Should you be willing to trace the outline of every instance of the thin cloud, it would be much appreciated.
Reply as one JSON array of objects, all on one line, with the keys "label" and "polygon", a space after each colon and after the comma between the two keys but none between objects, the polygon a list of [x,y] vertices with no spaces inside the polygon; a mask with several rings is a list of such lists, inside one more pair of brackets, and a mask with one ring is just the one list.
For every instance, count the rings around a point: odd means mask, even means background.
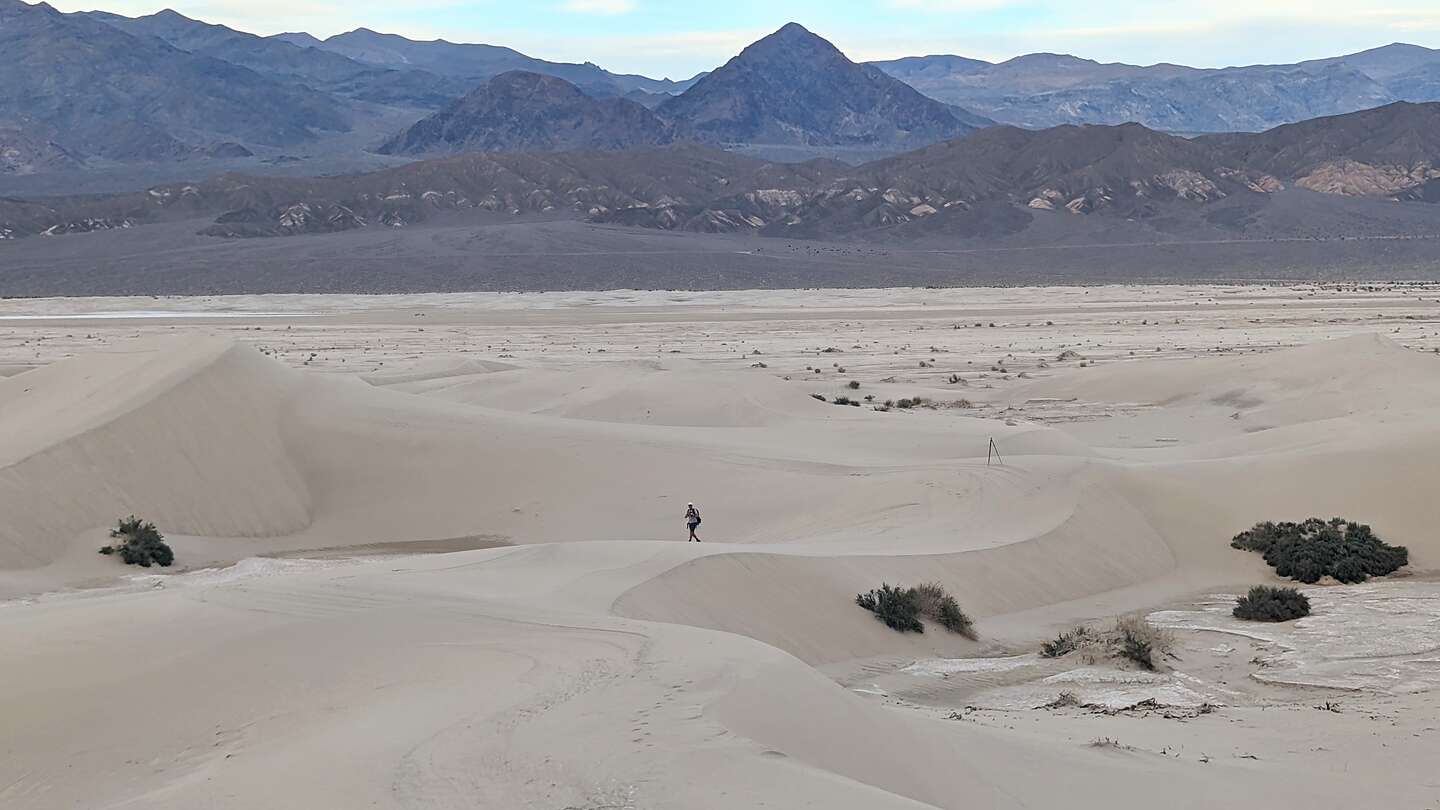
[{"label": "thin cloud", "polygon": [[1019,0],[888,0],[888,5],[896,9],[911,10],[933,13],[954,13],[990,11],[1020,5]]},{"label": "thin cloud", "polygon": [[574,13],[613,16],[627,14],[636,10],[638,4],[633,0],[567,0],[561,8]]}]

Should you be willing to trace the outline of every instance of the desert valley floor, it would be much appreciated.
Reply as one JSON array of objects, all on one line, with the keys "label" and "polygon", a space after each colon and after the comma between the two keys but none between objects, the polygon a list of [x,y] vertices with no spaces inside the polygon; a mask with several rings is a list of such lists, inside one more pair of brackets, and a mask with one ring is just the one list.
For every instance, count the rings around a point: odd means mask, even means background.
[{"label": "desert valley floor", "polygon": [[[1440,807],[1440,284],[1022,288],[2,300],[0,317],[0,808],[839,808]],[[1412,554],[1405,574],[1351,586],[1308,586],[1315,613],[1293,624],[1257,626],[1230,618],[1228,594],[1278,580],[1258,556],[1229,548],[1230,537],[1257,522],[1315,516],[1359,519]],[[1173,631],[1177,645],[1153,674],[1101,657],[1043,659],[1039,645],[1067,628],[1135,613]],[[886,583],[942,582],[976,621],[977,636],[894,633],[854,604],[855,594]],[[96,553],[117,517],[133,513],[156,522],[177,551],[176,568],[138,570]],[[703,510],[702,544],[684,542],[687,500]]]}]

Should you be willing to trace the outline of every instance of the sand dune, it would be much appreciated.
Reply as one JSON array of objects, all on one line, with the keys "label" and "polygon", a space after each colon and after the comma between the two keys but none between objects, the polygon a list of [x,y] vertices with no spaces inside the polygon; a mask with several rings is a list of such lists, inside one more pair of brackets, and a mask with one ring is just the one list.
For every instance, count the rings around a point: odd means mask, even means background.
[{"label": "sand dune", "polygon": [[1376,417],[1389,410],[1431,406],[1440,400],[1440,356],[1427,356],[1405,349],[1383,336],[1372,334],[1319,342],[1283,352],[1217,357],[1174,363],[1125,363],[1089,369],[1087,373],[1033,383],[1011,391],[1012,398],[1066,396],[1101,402],[1141,402],[1167,406],[1208,406],[1227,415],[1238,414],[1252,425],[1281,426],[1364,413]]},{"label": "sand dune", "polygon": [[[1059,628],[1271,578],[1259,557],[1228,549],[1228,536],[1258,520],[1344,513],[1409,546],[1418,579],[1439,571],[1440,471],[1440,360],[1373,335],[1317,342],[1286,351],[1057,366],[967,391],[983,408],[889,413],[815,402],[816,383],[737,359],[497,359],[445,353],[342,375],[299,370],[199,328],[168,339],[117,345],[0,378],[0,593],[25,599],[0,603],[0,647],[10,687],[0,694],[0,805],[20,807],[896,807],[1207,807],[1244,802],[1328,808],[1374,806],[1377,784],[1295,751],[1319,746],[1302,723],[1247,714],[1194,722],[1183,757],[1157,747],[1089,746],[1091,721],[1013,714],[997,724],[963,722],[836,683],[903,682],[902,666],[917,659],[1025,652]],[[979,622],[978,642],[944,632],[897,635],[852,605],[853,594],[883,582],[941,581]],[[93,551],[114,518],[134,511],[170,534],[186,573],[150,574],[117,586],[36,594],[127,573]],[[1102,419],[1051,425],[999,407],[1053,399],[1146,406]],[[1419,730],[1392,748],[1397,773],[1440,751]],[[870,392],[912,359],[850,358]],[[692,498],[705,510],[704,544],[686,544],[679,516]],[[255,560],[257,554],[357,547],[354,559]],[[367,555],[421,541],[474,551],[376,558]],[[1389,788],[1389,804],[1407,807],[1428,789],[1422,780]],[[1109,717],[1137,740],[1161,736],[1154,726]],[[1241,745],[1268,745],[1259,759],[1242,758]],[[1434,708],[1423,694],[1406,711]],[[1005,457],[986,458],[992,438]]]},{"label": "sand dune", "polygon": [[0,529],[0,569],[42,566],[68,554],[75,534],[112,523],[116,516],[139,512],[180,534],[276,536],[298,532],[310,523],[310,499],[305,482],[290,460],[282,433],[288,407],[303,385],[296,373],[228,342],[186,339],[64,361],[0,381],[0,510],[8,517]]}]

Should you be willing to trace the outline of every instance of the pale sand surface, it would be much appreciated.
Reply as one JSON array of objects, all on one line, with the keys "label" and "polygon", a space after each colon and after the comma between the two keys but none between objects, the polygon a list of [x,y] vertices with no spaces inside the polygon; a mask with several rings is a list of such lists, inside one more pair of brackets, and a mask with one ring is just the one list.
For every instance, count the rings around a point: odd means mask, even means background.
[{"label": "pale sand surface", "polygon": [[[474,295],[2,300],[0,315],[0,808],[1118,808],[1154,806],[1435,807],[1440,791],[1440,536],[1440,288],[1417,285]],[[1312,591],[1316,614],[1294,625],[1258,627],[1229,619],[1227,595],[1275,578],[1258,557],[1228,548],[1229,537],[1257,520],[1351,516],[1412,551],[1408,577]],[[1060,629],[1138,611],[1176,630],[1177,648],[1152,675],[1107,660],[1041,659],[1036,650]],[[895,634],[852,603],[858,590],[928,580],[943,582],[977,620],[978,637]],[[134,512],[157,522],[177,550],[176,570],[129,569],[95,552],[116,517]],[[811,396],[927,397],[938,407],[884,412],[819,402]],[[701,545],[683,543],[687,500],[704,510]],[[1084,705],[1042,708],[1066,691]]]}]

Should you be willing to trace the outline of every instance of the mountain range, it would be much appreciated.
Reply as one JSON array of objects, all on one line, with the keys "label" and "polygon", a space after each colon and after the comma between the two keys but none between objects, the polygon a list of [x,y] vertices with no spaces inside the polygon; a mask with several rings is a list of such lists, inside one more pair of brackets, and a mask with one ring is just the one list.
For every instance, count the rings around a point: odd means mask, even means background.
[{"label": "mountain range", "polygon": [[569,149],[621,149],[680,141],[730,146],[756,144],[805,147],[846,146],[881,147],[895,151],[957,137],[994,123],[927,97],[873,67],[853,63],[828,41],[793,23],[747,47],[729,62],[695,81],[688,89],[650,109],[627,98],[591,98],[579,87],[556,77],[522,71],[507,72],[383,144],[378,151],[388,154],[419,154],[449,151],[553,151]]},{"label": "mountain range", "polygon": [[[793,23],[758,41],[716,70],[680,81],[613,73],[593,64],[547,62],[501,46],[412,40],[363,28],[322,40],[301,32],[262,37],[166,11],[134,19],[101,11],[64,14],[43,3],[0,2],[0,193],[6,176],[37,175],[24,189],[51,192],[71,186],[77,172],[213,159],[214,170],[194,162],[197,179],[221,170],[250,167],[292,173],[352,171],[402,159],[472,149],[499,151],[640,148],[687,141],[789,160],[831,155],[856,162],[950,140],[998,122],[1033,129],[1076,123],[1139,123],[1153,130],[1184,134],[1261,131],[1286,123],[1380,107],[1396,101],[1440,101],[1440,52],[1402,43],[1344,56],[1293,64],[1204,70],[1177,65],[1105,64],[1062,54],[1032,54],[997,63],[943,54],[857,65],[823,39]],[[141,169],[124,174],[131,188],[174,173]],[[546,76],[565,84],[520,77]]]},{"label": "mountain range", "polygon": [[1340,230],[1402,222],[1440,225],[1440,198],[1440,103],[1396,103],[1382,108],[1293,124],[1258,133],[1184,138],[1135,125],[1064,125],[1039,131],[1001,125],[856,168],[824,159],[798,164],[777,163],[694,145],[612,152],[474,153],[413,163],[377,173],[321,178],[227,176],[199,183],[162,186],[131,194],[0,202],[0,232],[15,237],[134,227],[169,220],[212,218],[202,232],[219,237],[281,236],[420,224],[445,212],[559,215],[598,223],[692,232],[743,232],[780,237],[890,239],[944,235],[968,239],[1005,236],[1067,220],[1093,232],[1128,222],[1162,233],[1243,233],[1264,238],[1299,238],[1326,230],[1328,223],[1268,219],[1265,210],[1276,200],[1353,199]]}]

